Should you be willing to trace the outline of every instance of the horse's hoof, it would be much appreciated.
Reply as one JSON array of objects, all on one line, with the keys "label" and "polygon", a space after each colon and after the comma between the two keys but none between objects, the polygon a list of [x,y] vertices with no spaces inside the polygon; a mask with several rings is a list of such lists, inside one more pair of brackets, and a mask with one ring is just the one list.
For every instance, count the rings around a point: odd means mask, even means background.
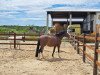
[{"label": "horse's hoof", "polygon": [[54,57],[53,54],[52,57]]},{"label": "horse's hoof", "polygon": [[54,56],[51,57],[54,58]]},{"label": "horse's hoof", "polygon": [[40,58],[38,57],[35,58],[38,60],[40,60]]},{"label": "horse's hoof", "polygon": [[59,58],[61,59],[60,55]]},{"label": "horse's hoof", "polygon": [[42,53],[42,59],[45,59],[43,55]]}]

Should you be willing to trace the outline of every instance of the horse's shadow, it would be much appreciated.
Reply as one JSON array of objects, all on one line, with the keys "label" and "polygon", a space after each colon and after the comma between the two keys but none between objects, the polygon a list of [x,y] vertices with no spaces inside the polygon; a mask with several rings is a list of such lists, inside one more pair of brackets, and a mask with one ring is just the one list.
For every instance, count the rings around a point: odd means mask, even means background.
[{"label": "horse's shadow", "polygon": [[46,61],[51,62],[63,61],[67,59],[63,58],[52,58],[50,59],[46,59]]},{"label": "horse's shadow", "polygon": [[51,58],[49,59],[38,59],[41,61],[45,61],[52,62],[65,61],[74,61],[79,59],[72,59],[60,58]]}]

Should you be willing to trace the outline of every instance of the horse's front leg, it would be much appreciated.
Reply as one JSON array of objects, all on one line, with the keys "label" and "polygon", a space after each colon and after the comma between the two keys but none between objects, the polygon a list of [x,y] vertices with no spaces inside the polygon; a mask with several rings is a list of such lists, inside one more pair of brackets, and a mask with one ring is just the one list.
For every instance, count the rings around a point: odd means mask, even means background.
[{"label": "horse's front leg", "polygon": [[52,52],[52,57],[54,57],[54,53],[56,48],[56,46],[54,46],[53,53]]},{"label": "horse's front leg", "polygon": [[44,58],[43,53],[43,51],[44,47],[41,47],[40,49],[40,53],[42,57],[43,58]]},{"label": "horse's front leg", "polygon": [[58,46],[58,54],[59,58],[61,58],[60,55],[60,46]]}]

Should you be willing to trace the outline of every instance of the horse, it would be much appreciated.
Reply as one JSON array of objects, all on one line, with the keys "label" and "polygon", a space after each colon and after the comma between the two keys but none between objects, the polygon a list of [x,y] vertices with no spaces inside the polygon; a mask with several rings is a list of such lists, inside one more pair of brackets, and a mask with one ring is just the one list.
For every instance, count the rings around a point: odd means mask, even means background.
[{"label": "horse", "polygon": [[36,51],[35,57],[38,57],[38,53],[39,55],[41,52],[43,58],[43,50],[46,45],[50,47],[54,47],[53,50],[52,57],[54,57],[54,53],[57,46],[58,48],[58,56],[61,57],[59,56],[60,50],[61,41],[63,37],[68,35],[66,30],[62,30],[64,31],[59,31],[61,32],[54,34],[56,35],[41,35],[38,40]]}]

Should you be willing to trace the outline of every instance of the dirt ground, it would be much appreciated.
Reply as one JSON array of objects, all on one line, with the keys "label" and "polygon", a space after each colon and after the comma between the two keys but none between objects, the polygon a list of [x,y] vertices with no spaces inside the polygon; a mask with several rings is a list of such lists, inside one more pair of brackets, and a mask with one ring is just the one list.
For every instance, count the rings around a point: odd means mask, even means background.
[{"label": "dirt ground", "polygon": [[9,45],[5,46],[7,45],[0,45],[0,75],[92,75],[93,71],[92,73],[93,69],[92,66],[88,63],[83,63],[82,60],[82,56],[77,54],[76,52],[68,42],[63,42],[61,46],[61,50],[60,54],[61,58],[58,57],[57,49],[54,56],[56,58],[52,58],[52,56],[51,56],[53,48],[51,47],[45,47],[44,51],[44,55],[45,59],[37,60],[35,57],[35,52],[36,46],[32,46],[24,45],[26,46],[21,46],[21,50],[17,49],[16,50],[12,48],[11,50]]}]

